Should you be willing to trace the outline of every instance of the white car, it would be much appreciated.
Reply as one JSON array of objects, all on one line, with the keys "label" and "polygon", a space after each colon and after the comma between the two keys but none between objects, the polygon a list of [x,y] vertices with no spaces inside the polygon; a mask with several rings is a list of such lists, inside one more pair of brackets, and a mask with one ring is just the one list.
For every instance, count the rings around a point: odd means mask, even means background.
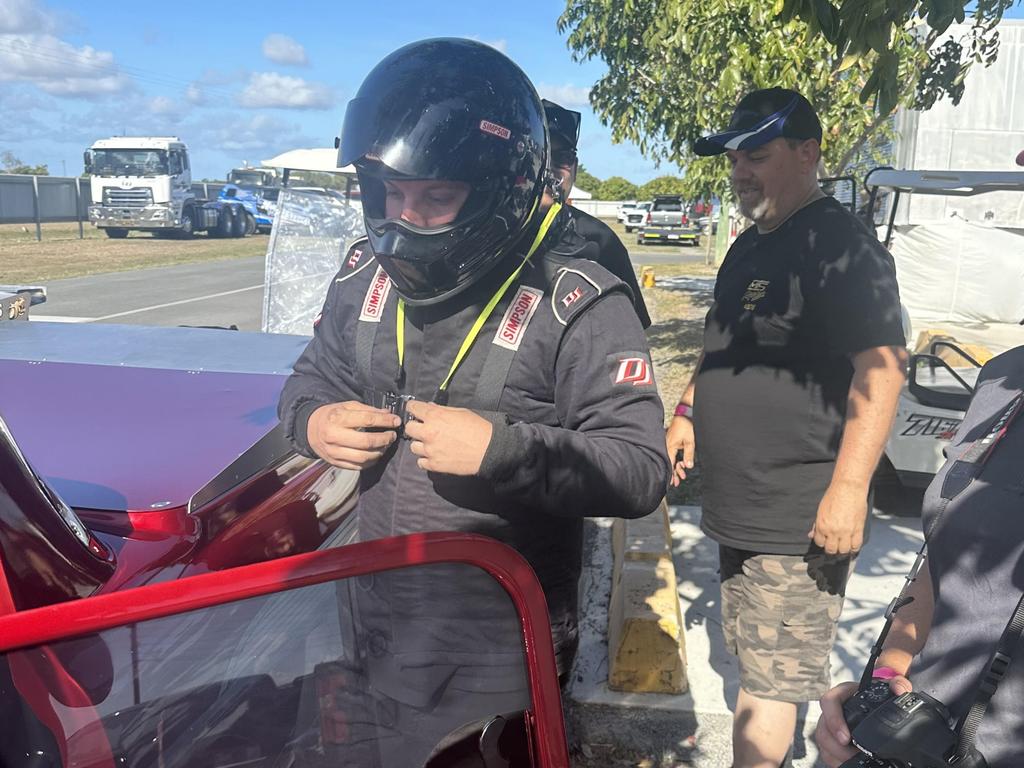
[{"label": "white car", "polygon": [[650,201],[643,202],[638,202],[635,207],[627,211],[624,223],[626,232],[629,233],[642,228],[646,224],[647,214],[653,203]]},{"label": "white car", "polygon": [[623,201],[618,209],[616,217],[619,223],[625,223],[627,215],[635,209],[637,205],[636,201]]}]

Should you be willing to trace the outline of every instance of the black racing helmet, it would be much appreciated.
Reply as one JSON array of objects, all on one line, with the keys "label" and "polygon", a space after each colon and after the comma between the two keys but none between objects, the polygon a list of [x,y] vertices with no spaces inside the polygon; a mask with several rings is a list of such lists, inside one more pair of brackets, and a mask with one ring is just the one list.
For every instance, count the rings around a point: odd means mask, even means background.
[{"label": "black racing helmet", "polygon": [[[410,44],[388,55],[370,72],[347,107],[339,145],[338,166],[354,165],[359,179],[364,216],[370,248],[400,294],[411,305],[440,303],[475,283],[516,248],[539,205],[544,188],[548,146],[544,114],[539,97],[529,79],[511,60],[490,46],[471,40],[439,37]],[[462,181],[472,189],[455,219],[442,227],[422,228],[397,218],[386,218],[386,179]]]}]

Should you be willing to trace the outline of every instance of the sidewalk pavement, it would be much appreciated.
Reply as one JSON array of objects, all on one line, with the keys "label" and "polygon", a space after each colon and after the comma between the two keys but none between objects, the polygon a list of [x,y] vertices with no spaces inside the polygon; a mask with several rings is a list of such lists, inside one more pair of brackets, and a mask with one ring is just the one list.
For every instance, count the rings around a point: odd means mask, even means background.
[{"label": "sidewalk pavement", "polygon": [[[738,690],[737,660],[724,650],[721,628],[716,543],[704,537],[699,528],[699,507],[670,506],[674,557],[684,621],[689,692],[680,695],[630,694],[610,691],[605,684],[608,673],[606,635],[611,566],[610,519],[588,520],[581,602],[580,648],[568,694],[569,729],[579,766],[694,766],[698,768],[730,768],[732,710]],[[868,543],[860,555],[849,585],[831,662],[834,682],[858,678],[882,623],[884,609],[901,588],[922,539],[919,518],[885,516],[875,512]],[[816,768],[817,749],[811,739],[820,711],[816,702],[800,709],[802,733],[794,745],[792,768]]]}]

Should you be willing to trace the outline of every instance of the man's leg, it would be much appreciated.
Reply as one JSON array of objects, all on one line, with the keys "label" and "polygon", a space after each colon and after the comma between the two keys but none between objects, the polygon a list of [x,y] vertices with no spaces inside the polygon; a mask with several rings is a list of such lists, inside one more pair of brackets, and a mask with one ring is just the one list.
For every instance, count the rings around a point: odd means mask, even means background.
[{"label": "man's leg", "polygon": [[733,733],[733,768],[779,768],[792,744],[796,724],[797,704],[761,698],[748,692],[740,687],[734,716]]},{"label": "man's leg", "polygon": [[740,690],[734,718],[734,768],[779,768],[794,738],[798,703],[817,699],[830,687],[829,660],[850,565],[849,558],[830,558],[821,553],[809,556],[749,554],[742,559],[741,574],[732,573],[727,586],[725,576],[727,571],[723,557],[723,614],[735,616],[734,639],[740,667]]}]

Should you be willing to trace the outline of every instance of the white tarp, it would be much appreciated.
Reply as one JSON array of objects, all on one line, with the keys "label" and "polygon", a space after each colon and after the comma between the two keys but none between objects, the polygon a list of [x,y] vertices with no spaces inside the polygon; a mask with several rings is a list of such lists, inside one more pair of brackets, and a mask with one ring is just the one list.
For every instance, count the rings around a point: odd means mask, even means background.
[{"label": "white tarp", "polygon": [[286,189],[281,190],[267,252],[263,318],[264,332],[311,335],[313,331],[313,322],[323,305],[330,282],[341,266],[341,259],[350,244],[365,233],[361,210],[345,201],[338,192]]},{"label": "white tarp", "polygon": [[897,228],[891,247],[896,266],[901,299],[910,316],[915,333],[930,328],[945,330],[964,342],[984,344],[994,351],[1024,343],[1024,329],[1019,324],[1024,317],[1024,235],[1018,230],[1006,230],[955,219],[945,222]]}]

